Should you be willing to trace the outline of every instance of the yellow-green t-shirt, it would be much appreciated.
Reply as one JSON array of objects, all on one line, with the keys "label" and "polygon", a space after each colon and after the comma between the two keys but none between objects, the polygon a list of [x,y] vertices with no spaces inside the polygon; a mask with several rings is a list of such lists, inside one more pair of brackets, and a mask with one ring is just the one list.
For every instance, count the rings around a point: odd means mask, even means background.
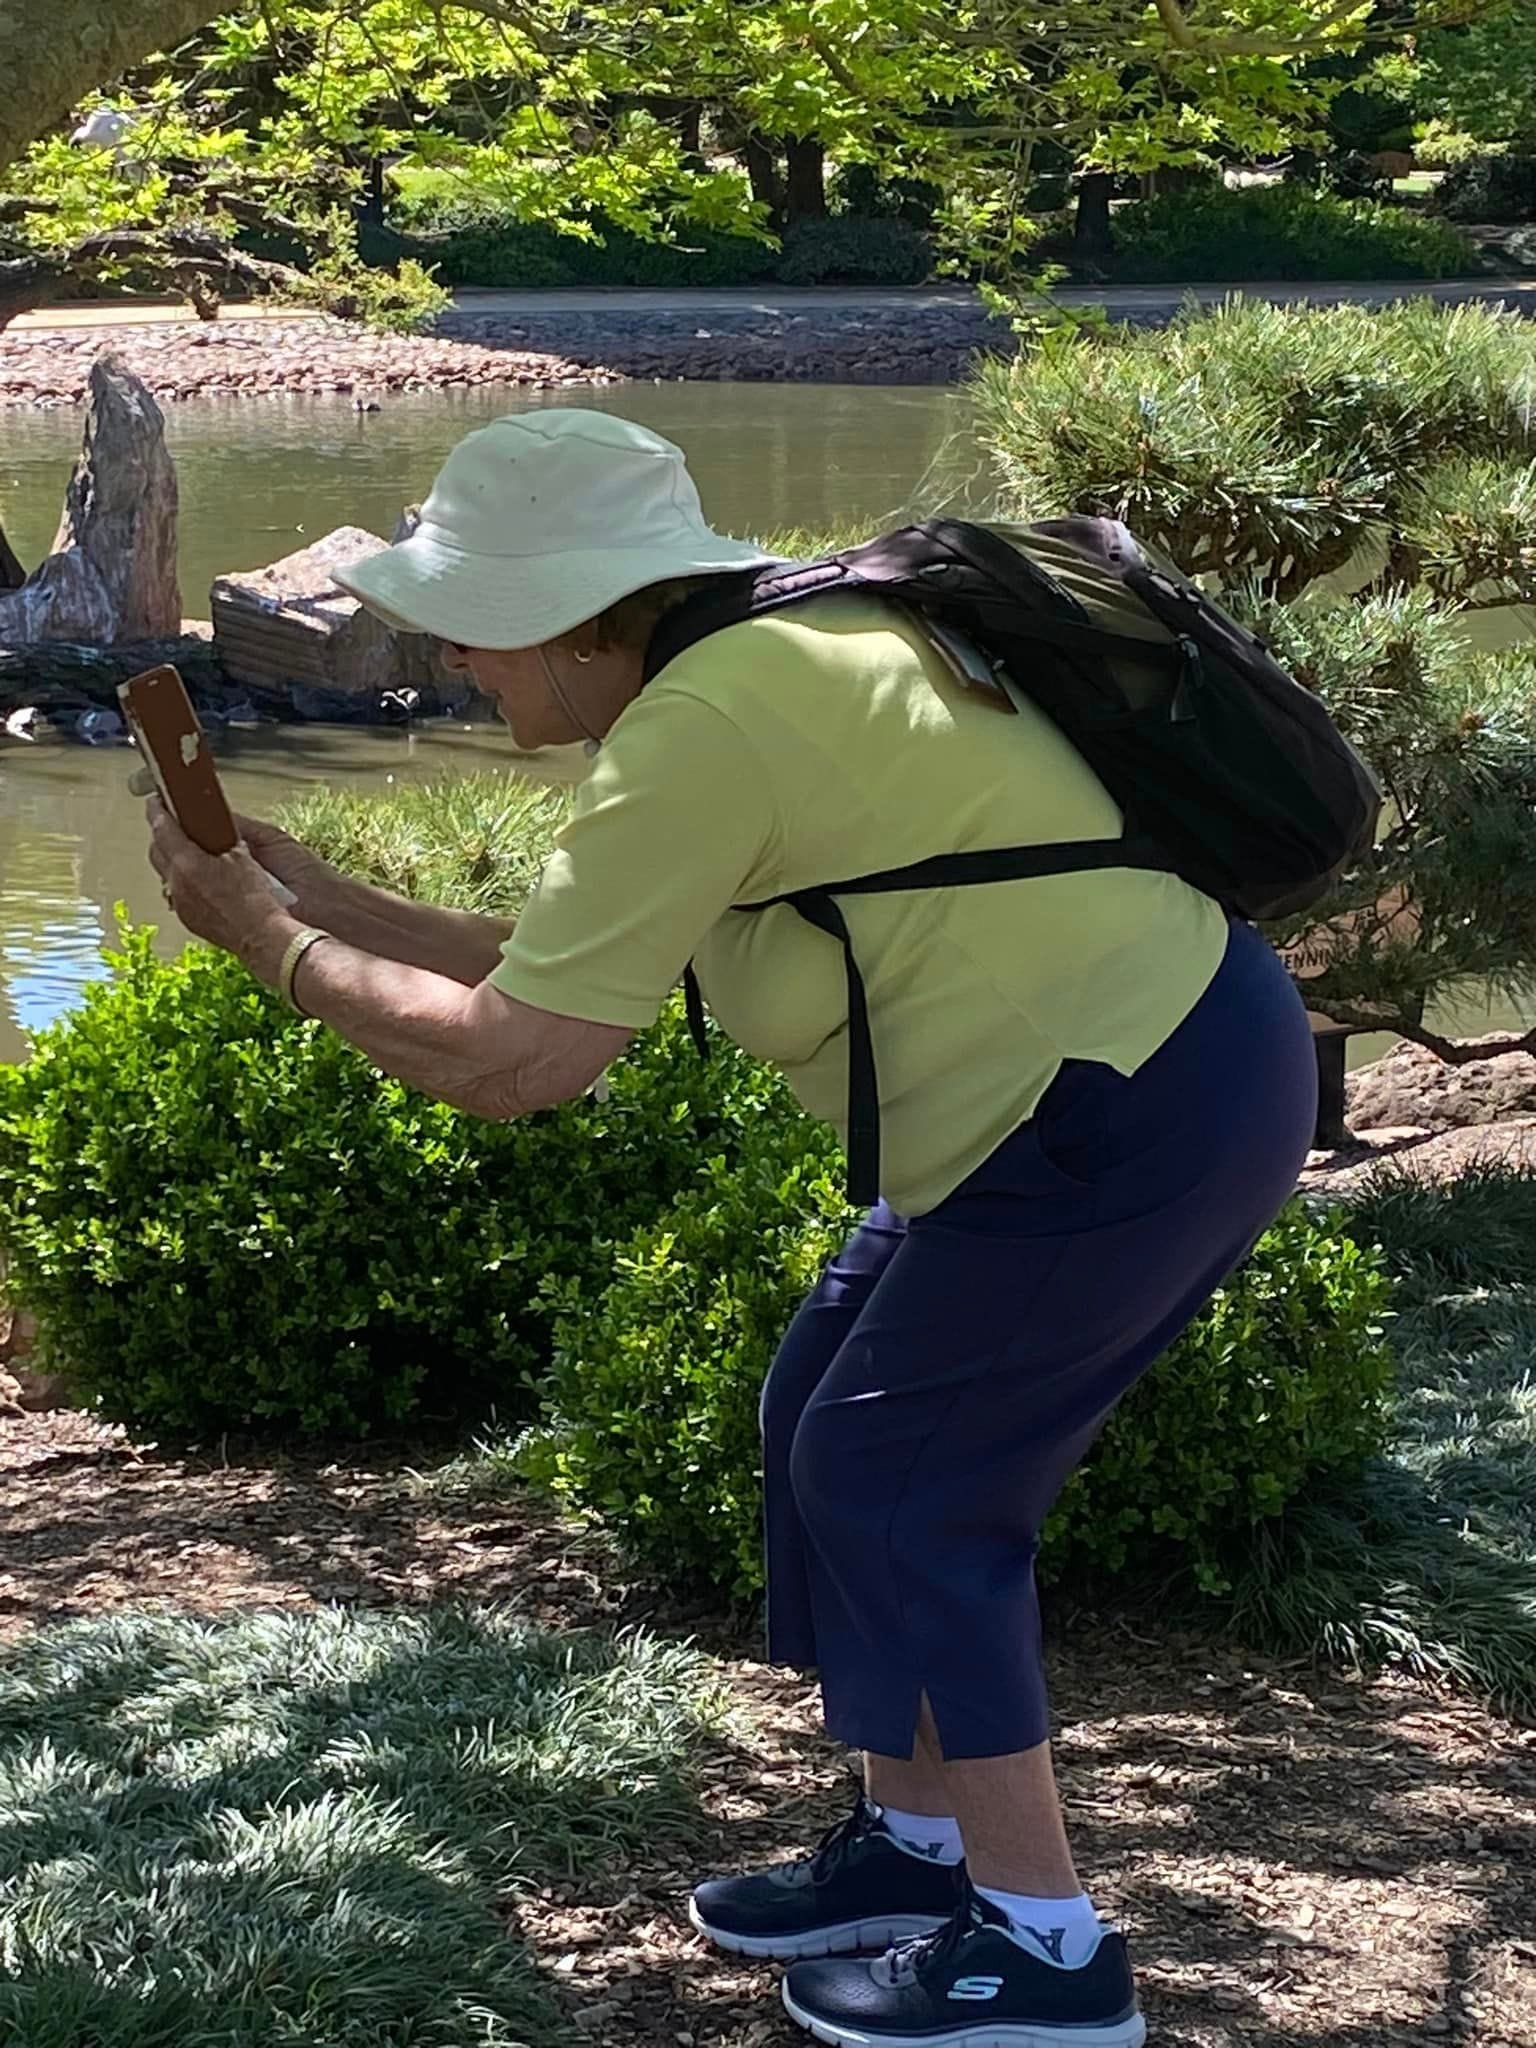
[{"label": "yellow-green t-shirt", "polygon": [[[746,1051],[779,1065],[809,1113],[845,1129],[848,1075],[846,986],[840,946],[785,905],[754,914],[731,906],[948,852],[1117,835],[1121,813],[1074,748],[1031,706],[1013,714],[957,680],[917,627],[880,601],[841,595],[734,626],[693,645],[669,665],[617,719],[492,981],[510,996],[552,1012],[637,1030],[649,1027],[691,957],[715,1019]],[[1224,955],[1226,918],[1212,901],[1168,874],[1110,871],[842,901],[868,994],[879,1081],[885,1199],[906,1215],[931,1210],[1033,1112],[1065,1059],[1098,1061],[1129,1075],[1161,1046],[1198,1002]]]}]

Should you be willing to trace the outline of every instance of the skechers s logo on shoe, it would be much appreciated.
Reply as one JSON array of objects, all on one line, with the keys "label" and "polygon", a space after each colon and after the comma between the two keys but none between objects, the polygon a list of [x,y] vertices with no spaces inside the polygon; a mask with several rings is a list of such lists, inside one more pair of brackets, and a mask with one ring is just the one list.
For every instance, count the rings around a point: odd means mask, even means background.
[{"label": "skechers s logo on shoe", "polygon": [[952,2001],[981,2002],[996,1998],[1003,1987],[1003,1977],[990,1975],[972,1975],[958,1978],[947,1994],[948,1999]]}]

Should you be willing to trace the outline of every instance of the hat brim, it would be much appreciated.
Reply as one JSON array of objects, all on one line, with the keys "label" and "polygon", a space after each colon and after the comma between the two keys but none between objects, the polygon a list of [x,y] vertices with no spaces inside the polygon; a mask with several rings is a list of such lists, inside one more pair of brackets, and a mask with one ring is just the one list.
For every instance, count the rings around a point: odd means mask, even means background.
[{"label": "hat brim", "polygon": [[426,634],[464,647],[503,650],[534,647],[556,639],[625,598],[653,584],[689,576],[745,570],[779,560],[757,546],[707,532],[692,533],[667,546],[576,551],[531,557],[491,557],[453,547],[423,527],[385,551],[335,572],[335,583],[396,631]]}]

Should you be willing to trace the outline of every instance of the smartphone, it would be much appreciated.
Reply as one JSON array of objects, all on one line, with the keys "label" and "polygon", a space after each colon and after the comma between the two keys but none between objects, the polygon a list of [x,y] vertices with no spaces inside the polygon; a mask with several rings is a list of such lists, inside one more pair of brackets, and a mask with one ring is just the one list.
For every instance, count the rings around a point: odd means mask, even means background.
[{"label": "smartphone", "polygon": [[177,669],[163,665],[139,675],[119,686],[118,695],[126,722],[152,774],[163,801],[191,840],[209,854],[222,854],[237,845],[238,833],[207,740]]}]

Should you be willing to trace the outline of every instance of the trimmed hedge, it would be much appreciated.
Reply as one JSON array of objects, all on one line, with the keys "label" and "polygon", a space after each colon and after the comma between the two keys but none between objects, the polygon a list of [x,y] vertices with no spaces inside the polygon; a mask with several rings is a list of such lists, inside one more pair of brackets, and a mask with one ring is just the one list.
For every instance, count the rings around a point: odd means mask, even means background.
[{"label": "trimmed hedge", "polygon": [[899,217],[839,214],[790,228],[782,247],[744,235],[686,230],[677,244],[649,241],[604,222],[594,222],[595,239],[566,234],[472,204],[444,203],[434,196],[399,210],[400,223],[411,232],[396,238],[419,260],[435,269],[443,285],[512,288],[583,287],[720,288],[778,281],[788,285],[845,284],[894,285],[922,283],[932,270],[933,254],[927,235],[913,222]]},{"label": "trimmed hedge", "polygon": [[[548,1389],[554,1422],[524,1445],[522,1468],[572,1505],[599,1514],[651,1570],[747,1598],[762,1589],[757,1404],[763,1379],[795,1307],[847,1225],[832,1156],[788,1149],[771,1129],[748,1146],[735,1170],[715,1169],[659,1222],[642,1227],[617,1256],[618,1276],[595,1306],[566,1288]],[[1376,1253],[1292,1206],[1192,1327],[1123,1403],[1047,1525],[1042,1554],[1043,1574],[1117,1572],[1179,1550],[1207,1590],[1224,1585],[1233,1544],[1284,1507],[1315,1475],[1356,1469],[1384,1442],[1391,1361],[1382,1334],[1388,1283]]]},{"label": "trimmed hedge", "polygon": [[773,277],[777,252],[769,245],[744,237],[716,234],[687,236],[685,246],[647,241],[610,227],[597,242],[506,219],[483,219],[460,226],[440,238],[423,238],[417,243],[420,255],[444,285],[492,288],[607,287],[681,288],[742,286]]},{"label": "trimmed hedge", "polygon": [[623,1239],[688,1187],[708,1157],[732,1159],[763,1117],[799,1117],[782,1084],[727,1047],[701,1065],[676,1008],[612,1069],[606,1102],[592,1097],[506,1124],[480,1122],[415,1093],[318,1025],[299,1019],[229,957],[197,946],[167,965],[142,930],[126,933],[111,980],[90,990],[82,1009],[37,1037],[27,1065],[0,1069],[0,1244],[14,1296],[39,1316],[46,1351],[108,1415],[153,1426],[194,1429],[270,1424],[306,1431],[361,1431],[421,1414],[529,1414],[549,1349],[548,1286],[573,1281],[596,1293],[612,1276],[611,1239]]},{"label": "trimmed hedge", "polygon": [[898,286],[923,284],[932,270],[933,252],[927,237],[917,228],[899,220],[831,217],[799,224],[788,232],[776,274],[781,283],[796,286],[831,284]]},{"label": "trimmed hedge", "polygon": [[1121,282],[1214,283],[1233,281],[1441,279],[1476,273],[1481,265],[1467,242],[1445,223],[1405,209],[1283,183],[1233,192],[1216,183],[1128,204],[1113,216],[1114,276]]}]

